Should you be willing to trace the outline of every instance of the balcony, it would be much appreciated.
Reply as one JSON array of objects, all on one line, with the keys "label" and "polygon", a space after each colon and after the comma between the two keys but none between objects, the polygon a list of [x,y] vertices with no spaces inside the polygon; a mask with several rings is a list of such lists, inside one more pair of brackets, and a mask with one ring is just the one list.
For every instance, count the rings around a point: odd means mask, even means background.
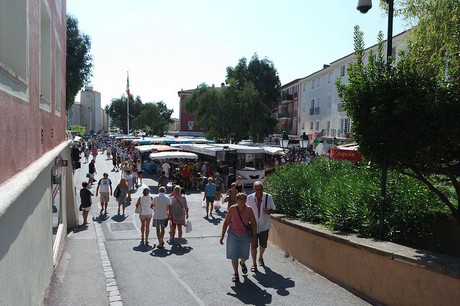
[{"label": "balcony", "polygon": [[344,108],[344,103],[338,103],[337,106],[337,110],[338,112],[342,112],[345,111]]},{"label": "balcony", "polygon": [[339,129],[337,132],[337,137],[346,138],[350,138],[352,137],[351,132],[348,131],[343,129]]},{"label": "balcony", "polygon": [[288,112],[287,111],[279,113],[278,114],[278,118],[287,118],[291,119],[292,115],[292,112]]},{"label": "balcony", "polygon": [[282,94],[281,101],[281,103],[285,103],[292,102],[293,98],[292,94]]}]

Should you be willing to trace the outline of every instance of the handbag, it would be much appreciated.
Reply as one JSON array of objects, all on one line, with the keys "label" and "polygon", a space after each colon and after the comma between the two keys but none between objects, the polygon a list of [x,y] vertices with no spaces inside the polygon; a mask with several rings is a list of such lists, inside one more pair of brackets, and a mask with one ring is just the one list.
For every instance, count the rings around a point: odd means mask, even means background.
[{"label": "handbag", "polygon": [[119,197],[120,193],[120,188],[121,187],[117,186],[114,192],[114,197],[117,198]]},{"label": "handbag", "polygon": [[186,233],[190,233],[192,230],[192,222],[191,220],[187,220],[186,227]]},{"label": "handbag", "polygon": [[86,175],[86,178],[90,178],[90,174],[88,172]]},{"label": "handbag", "polygon": [[83,211],[82,203],[81,205],[80,203],[79,210],[79,211]]}]

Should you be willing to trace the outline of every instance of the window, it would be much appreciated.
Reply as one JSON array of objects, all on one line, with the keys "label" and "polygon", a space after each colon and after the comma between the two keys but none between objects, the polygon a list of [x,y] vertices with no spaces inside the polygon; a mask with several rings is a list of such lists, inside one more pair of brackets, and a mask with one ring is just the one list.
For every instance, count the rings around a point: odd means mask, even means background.
[{"label": "window", "polygon": [[321,78],[318,78],[317,83],[317,87],[320,87],[321,85]]},{"label": "window", "polygon": [[49,9],[47,6],[46,1],[42,1],[41,5],[41,9],[40,38],[40,107],[45,110],[51,111],[50,103],[51,99],[51,31],[51,22]]},{"label": "window", "polygon": [[315,106],[315,99],[312,99],[311,102],[311,108],[314,108]]},{"label": "window", "polygon": [[188,130],[191,131],[193,130],[194,125],[194,121],[188,121]]},{"label": "window", "polygon": [[333,72],[330,72],[328,75],[328,83],[332,83],[333,76]]},{"label": "window", "polygon": [[28,80],[28,50],[27,27],[28,23],[27,14],[27,0],[17,0],[13,1],[0,1],[0,43],[0,71],[0,90],[4,91],[25,101],[29,101],[27,84]]},{"label": "window", "polygon": [[330,130],[331,122],[329,121],[327,121],[326,126],[327,126],[327,130]]},{"label": "window", "polygon": [[61,105],[62,101],[61,96],[61,51],[58,37],[56,37],[55,42],[56,40],[55,47],[55,84],[54,96],[55,110],[55,114],[59,116],[61,115]]},{"label": "window", "polygon": [[340,75],[341,77],[345,76],[346,72],[346,66],[344,65],[343,64],[340,68]]},{"label": "window", "polygon": [[312,83],[312,88],[311,86],[312,89],[315,88],[315,81],[313,78]]},{"label": "window", "polygon": [[316,131],[319,131],[320,122],[318,120],[316,123]]},{"label": "window", "polygon": [[341,130],[346,133],[350,132],[350,126],[351,122],[350,118],[343,118],[345,119],[341,119]]},{"label": "window", "polygon": [[330,94],[327,95],[326,108],[331,108],[332,106],[332,95]]},{"label": "window", "polygon": [[306,90],[306,83],[307,85],[306,81],[304,84],[303,82],[303,92],[307,91]]},{"label": "window", "polygon": [[312,122],[310,122],[310,130],[313,130],[313,127],[314,123]]}]

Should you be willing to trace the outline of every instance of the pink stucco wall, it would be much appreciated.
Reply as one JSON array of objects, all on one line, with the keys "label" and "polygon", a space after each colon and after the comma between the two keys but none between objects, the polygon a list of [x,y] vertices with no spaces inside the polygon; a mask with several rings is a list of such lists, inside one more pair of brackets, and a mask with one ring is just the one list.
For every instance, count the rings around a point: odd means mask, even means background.
[{"label": "pink stucco wall", "polygon": [[[2,164],[0,174],[0,185],[32,163],[48,151],[65,141],[66,122],[65,115],[65,78],[66,74],[65,65],[66,43],[66,13],[65,1],[62,1],[62,9],[59,16],[55,0],[48,0],[48,4],[51,11],[51,27],[52,85],[51,91],[52,95],[51,112],[45,111],[39,108],[40,60],[40,0],[30,0],[28,5],[29,33],[28,72],[28,101],[24,101],[11,95],[7,92],[0,90],[0,160]],[[54,112],[55,106],[55,60],[61,61],[61,113],[58,117]],[[54,33],[58,33],[61,50],[61,59],[55,59],[55,37]]]}]

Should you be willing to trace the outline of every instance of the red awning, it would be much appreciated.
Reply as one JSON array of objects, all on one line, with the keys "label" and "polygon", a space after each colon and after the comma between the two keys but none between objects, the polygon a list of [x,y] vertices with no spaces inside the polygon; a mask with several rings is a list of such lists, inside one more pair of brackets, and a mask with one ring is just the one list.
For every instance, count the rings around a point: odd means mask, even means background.
[{"label": "red awning", "polygon": [[350,150],[334,148],[330,148],[330,157],[336,159],[341,160],[360,161],[362,160],[362,156],[361,153],[356,150]]}]

